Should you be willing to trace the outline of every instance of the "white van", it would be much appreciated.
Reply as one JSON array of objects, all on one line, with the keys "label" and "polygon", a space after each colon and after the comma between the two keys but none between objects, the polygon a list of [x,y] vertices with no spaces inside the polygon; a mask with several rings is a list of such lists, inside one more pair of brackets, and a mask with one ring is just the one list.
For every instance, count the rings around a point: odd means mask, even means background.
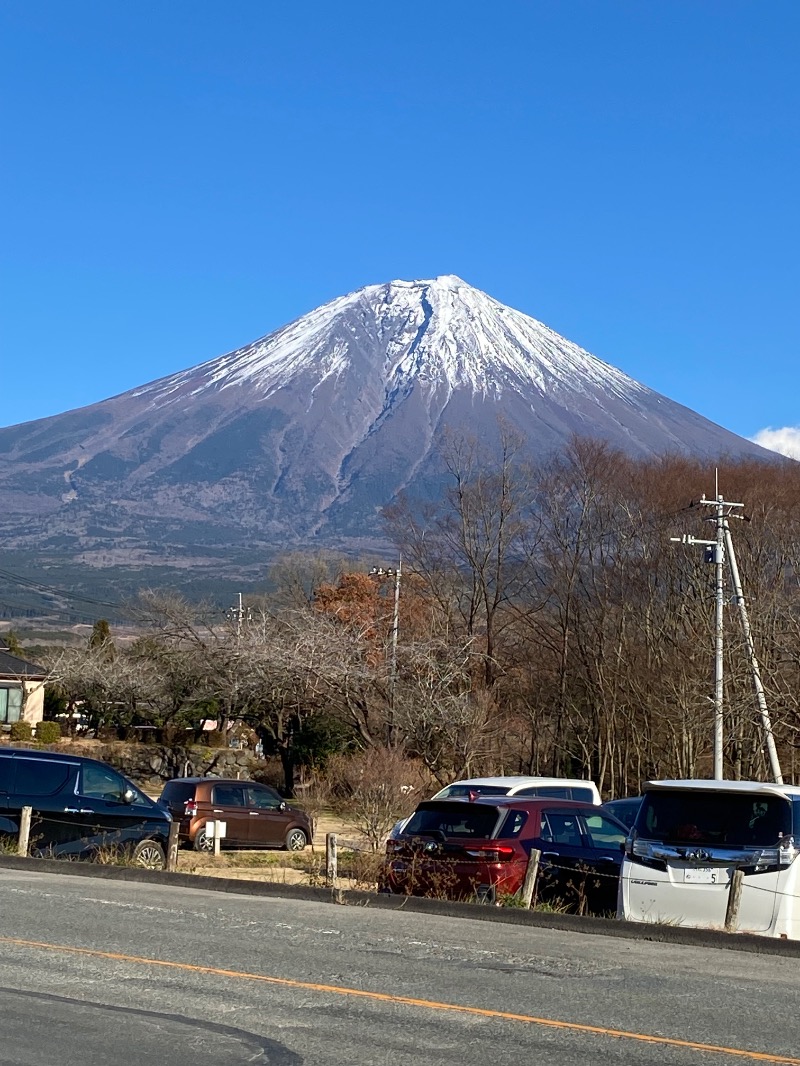
[{"label": "white van", "polygon": [[[529,798],[540,796],[557,799],[574,800],[600,805],[601,799],[598,788],[593,781],[589,780],[531,776],[509,776],[490,777],[467,779],[454,782],[438,791],[431,799],[460,799],[469,800],[471,796],[507,796],[512,795]],[[394,839],[401,833],[409,819],[405,818],[397,821],[388,835],[389,839]]]},{"label": "white van", "polygon": [[470,795],[493,796],[545,797],[586,802],[600,805],[601,799],[597,786],[590,780],[571,779],[531,776],[496,776],[461,780],[448,785],[435,794],[432,800],[462,798],[468,799]]},{"label": "white van", "polygon": [[713,780],[652,781],[645,784],[642,805],[626,843],[619,887],[617,917],[630,921],[658,922],[703,928],[724,928],[731,881],[737,868],[744,872],[737,924],[738,931],[800,940],[800,787],[757,782]]}]

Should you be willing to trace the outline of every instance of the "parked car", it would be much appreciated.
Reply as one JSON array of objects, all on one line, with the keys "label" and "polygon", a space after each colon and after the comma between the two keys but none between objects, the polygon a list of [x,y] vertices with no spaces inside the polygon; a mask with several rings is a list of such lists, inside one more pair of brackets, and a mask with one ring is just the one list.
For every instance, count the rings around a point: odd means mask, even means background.
[{"label": "parked car", "polygon": [[164,868],[171,817],[126,778],[108,765],[94,759],[59,753],[0,747],[0,835],[18,836],[22,807],[32,807],[31,834],[31,854],[46,856],[91,859],[110,849],[124,850],[137,865],[152,868]]},{"label": "parked car", "polygon": [[[539,796],[567,800],[575,800],[600,805],[601,797],[596,785],[591,780],[569,779],[533,776],[516,776],[508,775],[460,780],[447,785],[435,794],[431,799],[458,799],[469,800],[481,796],[507,796],[534,797]],[[397,839],[407,823],[409,818],[404,818],[395,823],[388,835],[388,839]]]},{"label": "parked car", "polygon": [[431,800],[421,803],[397,837],[387,841],[385,865],[379,880],[379,891],[452,899],[496,902],[505,895],[513,895],[522,887],[531,849],[541,850],[537,897],[541,901],[558,901],[569,909],[603,914],[615,912],[622,851],[627,832],[623,824],[593,804],[544,798],[478,797],[472,803],[459,800]]},{"label": "parked car", "polygon": [[740,932],[800,942],[800,787],[769,782],[730,780],[686,779],[645,782],[643,802],[627,841],[620,882],[617,917],[633,922],[667,922],[673,925],[717,929],[731,926]]},{"label": "parked car", "polygon": [[633,797],[611,800],[602,804],[602,809],[622,822],[628,829],[632,828],[637,816],[643,800],[642,796]]},{"label": "parked car", "polygon": [[166,783],[158,802],[179,824],[179,840],[199,851],[213,850],[213,839],[207,835],[206,824],[210,821],[223,821],[226,826],[226,834],[220,846],[240,848],[285,848],[291,851],[302,851],[312,839],[312,823],[304,812],[288,805],[274,789],[254,781],[200,777],[174,779]]},{"label": "parked car", "polygon": [[460,780],[447,785],[434,795],[432,799],[464,798],[469,799],[471,795],[494,796],[546,797],[600,804],[601,798],[597,786],[590,780],[534,776],[508,776],[500,776]]}]

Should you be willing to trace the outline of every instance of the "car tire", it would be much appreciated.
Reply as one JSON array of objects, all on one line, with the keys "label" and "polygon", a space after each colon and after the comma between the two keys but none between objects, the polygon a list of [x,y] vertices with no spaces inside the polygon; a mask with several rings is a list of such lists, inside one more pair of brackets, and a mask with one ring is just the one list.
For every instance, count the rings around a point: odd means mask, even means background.
[{"label": "car tire", "polygon": [[214,846],[213,839],[206,835],[205,825],[203,825],[196,832],[193,842],[193,847],[195,851],[204,852],[212,852]]},{"label": "car tire", "polygon": [[166,858],[163,848],[157,841],[148,839],[140,842],[134,847],[131,856],[131,860],[134,865],[146,869],[163,870],[166,866]]},{"label": "car tire", "polygon": [[289,831],[286,836],[285,843],[286,850],[293,852],[298,852],[304,850],[308,843],[308,838],[305,832],[299,828],[294,828]]}]

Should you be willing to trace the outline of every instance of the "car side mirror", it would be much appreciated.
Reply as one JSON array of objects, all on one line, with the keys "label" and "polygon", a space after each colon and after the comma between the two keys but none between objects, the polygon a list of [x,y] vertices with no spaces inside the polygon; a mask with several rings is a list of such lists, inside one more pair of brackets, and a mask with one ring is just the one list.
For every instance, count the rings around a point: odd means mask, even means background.
[{"label": "car side mirror", "polygon": [[287,805],[285,801],[281,801],[281,802],[278,809],[281,811],[285,811],[287,809]]},{"label": "car side mirror", "polygon": [[624,854],[626,850],[626,841],[624,840],[620,842],[619,847],[620,851]]},{"label": "car side mirror", "polygon": [[132,804],[136,797],[136,793],[128,786],[124,791],[122,795],[122,802],[126,804]]}]

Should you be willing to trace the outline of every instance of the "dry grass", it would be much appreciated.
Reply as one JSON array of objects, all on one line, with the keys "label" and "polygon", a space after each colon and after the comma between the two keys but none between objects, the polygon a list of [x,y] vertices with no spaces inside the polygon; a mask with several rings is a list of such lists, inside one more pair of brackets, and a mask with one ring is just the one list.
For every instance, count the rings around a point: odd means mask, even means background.
[{"label": "dry grass", "polygon": [[260,881],[265,883],[322,886],[326,883],[325,857],[326,837],[329,832],[337,835],[339,886],[344,889],[371,891],[376,889],[378,869],[383,859],[383,853],[372,851],[368,842],[355,833],[352,827],[327,809],[316,815],[313,844],[300,852],[289,852],[281,850],[223,850],[218,858],[208,853],[180,850],[178,857],[178,868],[180,872]]}]

